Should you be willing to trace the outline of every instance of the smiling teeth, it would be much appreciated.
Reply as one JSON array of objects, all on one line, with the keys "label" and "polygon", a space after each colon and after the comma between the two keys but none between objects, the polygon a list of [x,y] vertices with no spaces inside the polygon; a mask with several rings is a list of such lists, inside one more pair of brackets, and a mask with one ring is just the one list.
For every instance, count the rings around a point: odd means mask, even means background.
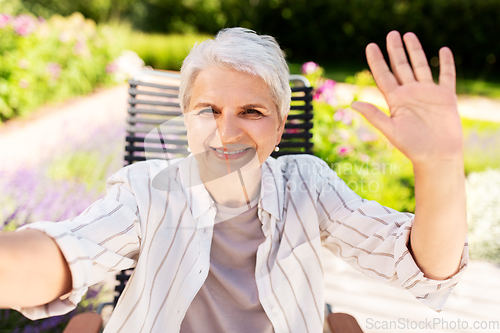
[{"label": "smiling teeth", "polygon": [[239,150],[231,152],[228,152],[222,151],[218,149],[213,149],[217,152],[221,154],[233,155],[234,154],[240,153],[246,150],[246,149]]}]

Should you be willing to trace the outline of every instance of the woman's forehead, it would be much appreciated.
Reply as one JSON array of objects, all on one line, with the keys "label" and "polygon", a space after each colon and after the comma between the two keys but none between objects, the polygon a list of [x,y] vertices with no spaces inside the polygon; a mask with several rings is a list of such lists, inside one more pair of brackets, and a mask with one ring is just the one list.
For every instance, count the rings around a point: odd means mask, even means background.
[{"label": "woman's forehead", "polygon": [[275,105],[269,89],[263,78],[247,73],[229,69],[224,69],[211,67],[200,72],[197,76],[193,84],[190,105],[191,107],[200,103],[217,103],[240,104],[262,104],[268,107]]}]

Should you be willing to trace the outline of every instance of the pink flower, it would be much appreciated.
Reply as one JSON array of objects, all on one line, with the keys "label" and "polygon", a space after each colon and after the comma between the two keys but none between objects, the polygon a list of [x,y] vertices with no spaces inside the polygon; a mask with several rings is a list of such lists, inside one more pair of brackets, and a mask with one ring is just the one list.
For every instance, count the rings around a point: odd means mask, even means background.
[{"label": "pink flower", "polygon": [[36,30],[36,21],[32,16],[26,15],[20,15],[14,19],[14,24],[13,22],[14,29],[17,34],[21,36],[26,36],[32,33]]},{"label": "pink flower", "polygon": [[346,145],[341,145],[337,147],[337,154],[340,156],[345,156],[351,153],[353,150],[352,146]]},{"label": "pink flower", "polygon": [[19,68],[24,69],[25,69],[29,66],[29,62],[25,59],[21,59],[18,64]]},{"label": "pink flower", "polygon": [[346,125],[350,126],[352,123],[354,117],[352,112],[350,111],[346,111],[343,116],[342,118],[342,122]]},{"label": "pink flower", "polygon": [[74,53],[77,55],[89,56],[90,54],[90,53],[87,46],[86,40],[83,38],[78,38],[76,43],[74,47]]},{"label": "pink flower", "polygon": [[316,63],[311,61],[309,62],[307,62],[302,65],[301,70],[302,74],[308,75],[314,73],[319,67],[320,66]]},{"label": "pink flower", "polygon": [[56,63],[48,63],[46,68],[49,73],[50,78],[55,80],[59,77],[62,70],[62,68],[60,64]]},{"label": "pink flower", "polygon": [[332,105],[336,105],[337,102],[335,97],[334,90],[336,83],[336,82],[330,79],[326,79],[323,84],[317,89],[313,98],[316,100],[320,100],[322,96],[328,104]]},{"label": "pink flower", "polygon": [[365,163],[368,163],[371,159],[369,155],[363,154],[360,157],[361,161]]},{"label": "pink flower", "polygon": [[342,109],[338,110],[337,110],[333,116],[333,120],[338,121],[342,120],[342,119],[344,115],[344,110]]},{"label": "pink flower", "polygon": [[364,132],[360,134],[360,139],[364,142],[368,142],[376,140],[377,137],[373,134]]},{"label": "pink flower", "polygon": [[12,20],[12,16],[5,14],[0,14],[0,29],[2,29],[9,25],[10,24]]},{"label": "pink flower", "polygon": [[29,86],[29,82],[27,80],[23,79],[22,78],[19,82],[19,87],[24,88],[22,89],[27,89]]},{"label": "pink flower", "polygon": [[340,137],[343,141],[347,141],[351,136],[351,135],[348,130],[343,129],[339,129],[337,132]]},{"label": "pink flower", "polygon": [[109,74],[117,72],[119,68],[117,64],[113,62],[107,65],[105,70],[107,71],[105,72]]}]

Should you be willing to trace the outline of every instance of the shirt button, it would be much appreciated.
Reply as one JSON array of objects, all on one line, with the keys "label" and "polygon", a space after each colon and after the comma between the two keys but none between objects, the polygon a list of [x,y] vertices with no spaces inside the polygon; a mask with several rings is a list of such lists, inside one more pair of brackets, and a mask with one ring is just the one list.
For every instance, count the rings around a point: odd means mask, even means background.
[{"label": "shirt button", "polygon": [[201,268],[199,271],[199,274],[201,274],[203,270]]},{"label": "shirt button", "polygon": [[277,307],[273,307],[272,310],[272,312],[276,314],[277,312],[278,314],[279,309]]}]

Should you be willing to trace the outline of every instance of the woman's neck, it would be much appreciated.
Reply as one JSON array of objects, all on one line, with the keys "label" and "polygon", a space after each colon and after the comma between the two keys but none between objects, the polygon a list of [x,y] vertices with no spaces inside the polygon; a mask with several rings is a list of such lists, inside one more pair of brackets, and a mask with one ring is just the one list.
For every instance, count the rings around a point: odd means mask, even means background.
[{"label": "woman's neck", "polygon": [[216,203],[224,206],[234,208],[241,207],[248,204],[258,196],[260,195],[261,177],[261,172],[260,167],[244,170],[239,169],[227,175],[208,182],[204,182],[206,188]]}]

